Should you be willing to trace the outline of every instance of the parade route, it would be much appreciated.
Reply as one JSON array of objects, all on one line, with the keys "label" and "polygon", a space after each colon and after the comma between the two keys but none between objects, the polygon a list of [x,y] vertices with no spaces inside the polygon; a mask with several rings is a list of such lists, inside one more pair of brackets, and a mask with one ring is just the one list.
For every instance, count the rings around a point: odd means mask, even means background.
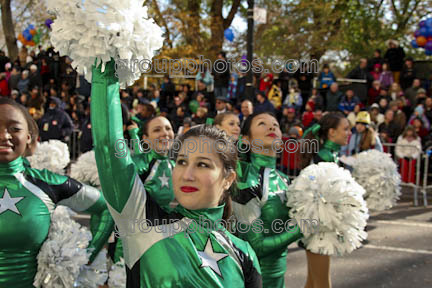
[{"label": "parade route", "polygon": [[[348,256],[340,257],[332,257],[331,270],[333,288],[355,288],[359,287],[376,288],[385,288],[389,287],[400,288],[427,288],[432,286],[432,206],[425,207],[421,206],[413,207],[410,192],[406,191],[397,206],[387,211],[378,213],[373,211],[368,222],[368,243]],[[296,244],[292,244],[289,248],[289,252],[287,260],[287,271],[285,275],[285,286],[295,288],[304,287],[307,273],[306,258],[304,251],[298,248]]]}]

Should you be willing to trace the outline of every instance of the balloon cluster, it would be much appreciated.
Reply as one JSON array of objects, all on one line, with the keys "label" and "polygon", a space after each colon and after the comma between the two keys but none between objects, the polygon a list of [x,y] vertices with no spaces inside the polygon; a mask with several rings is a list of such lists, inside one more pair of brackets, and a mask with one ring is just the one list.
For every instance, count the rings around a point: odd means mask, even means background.
[{"label": "balloon cluster", "polygon": [[224,32],[224,35],[226,39],[230,42],[233,42],[234,38],[234,34],[232,29],[231,28],[227,28]]},{"label": "balloon cluster", "polygon": [[40,34],[40,29],[36,30],[34,25],[31,24],[27,26],[27,27],[22,33],[18,35],[18,40],[25,46],[34,46],[40,42],[40,38],[41,32]]},{"label": "balloon cluster", "polygon": [[431,56],[432,54],[432,18],[427,18],[426,20],[420,21],[419,26],[419,28],[415,31],[414,35],[416,39],[412,40],[411,44],[413,48],[417,48],[421,47],[425,49],[425,54]]}]

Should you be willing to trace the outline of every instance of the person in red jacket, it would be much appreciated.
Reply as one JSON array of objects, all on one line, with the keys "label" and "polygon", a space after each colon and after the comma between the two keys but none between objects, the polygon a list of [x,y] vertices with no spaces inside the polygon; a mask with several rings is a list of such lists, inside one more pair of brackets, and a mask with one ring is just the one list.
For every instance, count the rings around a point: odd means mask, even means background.
[{"label": "person in red jacket", "polygon": [[6,78],[6,73],[0,73],[0,96],[6,97],[9,96],[10,92],[9,86],[7,81]]}]

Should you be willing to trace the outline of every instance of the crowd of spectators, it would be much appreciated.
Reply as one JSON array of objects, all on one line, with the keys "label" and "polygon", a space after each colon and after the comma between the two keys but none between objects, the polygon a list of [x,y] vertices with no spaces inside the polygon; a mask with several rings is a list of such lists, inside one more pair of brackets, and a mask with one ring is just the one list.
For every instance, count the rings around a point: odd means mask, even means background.
[{"label": "crowd of spectators", "polygon": [[[135,86],[120,91],[126,127],[131,121],[142,122],[156,113],[166,116],[171,122],[176,132],[183,132],[193,125],[205,123],[207,118],[213,118],[220,113],[232,111],[239,115],[241,124],[252,113],[258,111],[270,111],[276,114],[280,122],[281,129],[285,137],[300,138],[304,130],[319,121],[325,111],[340,111],[346,115],[354,131],[358,113],[365,110],[370,114],[371,126],[383,143],[396,143],[408,126],[410,135],[418,136],[423,148],[432,142],[429,131],[432,117],[431,79],[419,79],[414,60],[406,55],[396,41],[389,41],[389,47],[383,56],[378,48],[370,59],[361,59],[358,65],[344,77],[358,80],[347,86],[339,85],[331,64],[324,64],[320,72],[314,74],[305,69],[298,69],[296,73],[291,73],[286,69],[277,75],[269,74],[254,74],[255,93],[250,98],[246,93],[246,74],[203,70],[196,75],[197,88],[193,90],[189,83],[174,84],[168,75],[164,77],[162,83],[150,85],[148,90]],[[25,47],[20,50],[18,59],[12,61],[0,51],[0,96],[12,98],[26,107],[39,125],[41,141],[52,139],[68,141],[74,131],[79,131],[80,147],[81,153],[92,149],[90,114],[90,85],[71,67],[71,59],[59,56],[52,48],[46,50],[28,51]],[[225,52],[220,52],[217,59],[226,60]]]}]

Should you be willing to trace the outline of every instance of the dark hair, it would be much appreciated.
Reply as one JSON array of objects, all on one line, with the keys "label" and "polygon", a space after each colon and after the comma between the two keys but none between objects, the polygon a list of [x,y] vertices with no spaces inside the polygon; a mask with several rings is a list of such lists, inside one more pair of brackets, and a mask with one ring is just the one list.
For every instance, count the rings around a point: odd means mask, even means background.
[{"label": "dark hair", "polygon": [[325,142],[328,138],[328,133],[330,129],[336,129],[339,125],[341,120],[347,118],[340,112],[328,112],[322,117],[318,123],[320,125],[320,129],[318,130],[317,134],[310,132],[303,136],[304,139],[310,141],[302,141],[301,145],[303,146],[302,149],[297,149],[301,151],[306,151],[305,153],[301,153],[300,157],[302,169],[309,165],[313,157],[317,152],[312,149],[311,144],[311,140],[316,139],[314,140],[319,140],[319,151]]},{"label": "dark hair", "polygon": [[225,118],[225,117],[229,116],[233,115],[231,116],[235,116],[239,117],[233,112],[223,112],[225,113],[221,113],[216,116],[214,120],[214,125],[221,125],[223,121]]},{"label": "dark hair", "polygon": [[267,114],[277,119],[275,115],[273,113],[266,111],[264,112],[256,112],[247,117],[247,118],[244,123],[241,132],[241,134],[245,136],[250,136],[250,130],[253,119],[258,116],[263,114]]},{"label": "dark hair", "polygon": [[217,54],[220,55],[218,54],[222,55],[223,58],[226,58],[226,52],[225,51],[221,51]]},{"label": "dark hair", "polygon": [[[234,144],[230,139],[227,134],[223,131],[214,127],[207,125],[200,125],[194,127],[190,129],[185,133],[180,136],[176,141],[180,144],[178,148],[174,151],[174,158],[176,159],[180,150],[182,145],[186,139],[193,137],[198,137],[202,136],[210,139],[214,141],[222,142],[226,144],[226,148],[218,150],[218,153],[217,153],[222,161],[224,170],[224,177],[228,176],[228,173],[232,171],[236,172],[237,158],[237,150]],[[225,205],[223,215],[223,219],[227,220],[231,217],[232,213],[232,205],[231,194],[235,193],[236,185],[236,181],[234,181],[230,188],[224,193],[219,203],[220,205],[224,203]]]},{"label": "dark hair", "polygon": [[33,137],[39,137],[34,135],[33,133],[37,133],[38,136],[38,131],[39,131],[36,124],[36,126],[37,130],[35,132],[34,126],[35,122],[31,115],[29,113],[27,109],[22,105],[9,98],[1,97],[0,98],[0,105],[4,105],[5,104],[13,106],[15,108],[21,112],[25,119],[27,123],[29,133],[31,136],[33,141]]},{"label": "dark hair", "polygon": [[172,128],[172,125],[170,121],[166,117],[159,115],[157,116],[153,116],[151,117],[147,120],[145,122],[143,126],[143,134],[148,136],[148,133],[149,123],[153,120],[157,118],[163,118],[167,119],[171,126]]}]

